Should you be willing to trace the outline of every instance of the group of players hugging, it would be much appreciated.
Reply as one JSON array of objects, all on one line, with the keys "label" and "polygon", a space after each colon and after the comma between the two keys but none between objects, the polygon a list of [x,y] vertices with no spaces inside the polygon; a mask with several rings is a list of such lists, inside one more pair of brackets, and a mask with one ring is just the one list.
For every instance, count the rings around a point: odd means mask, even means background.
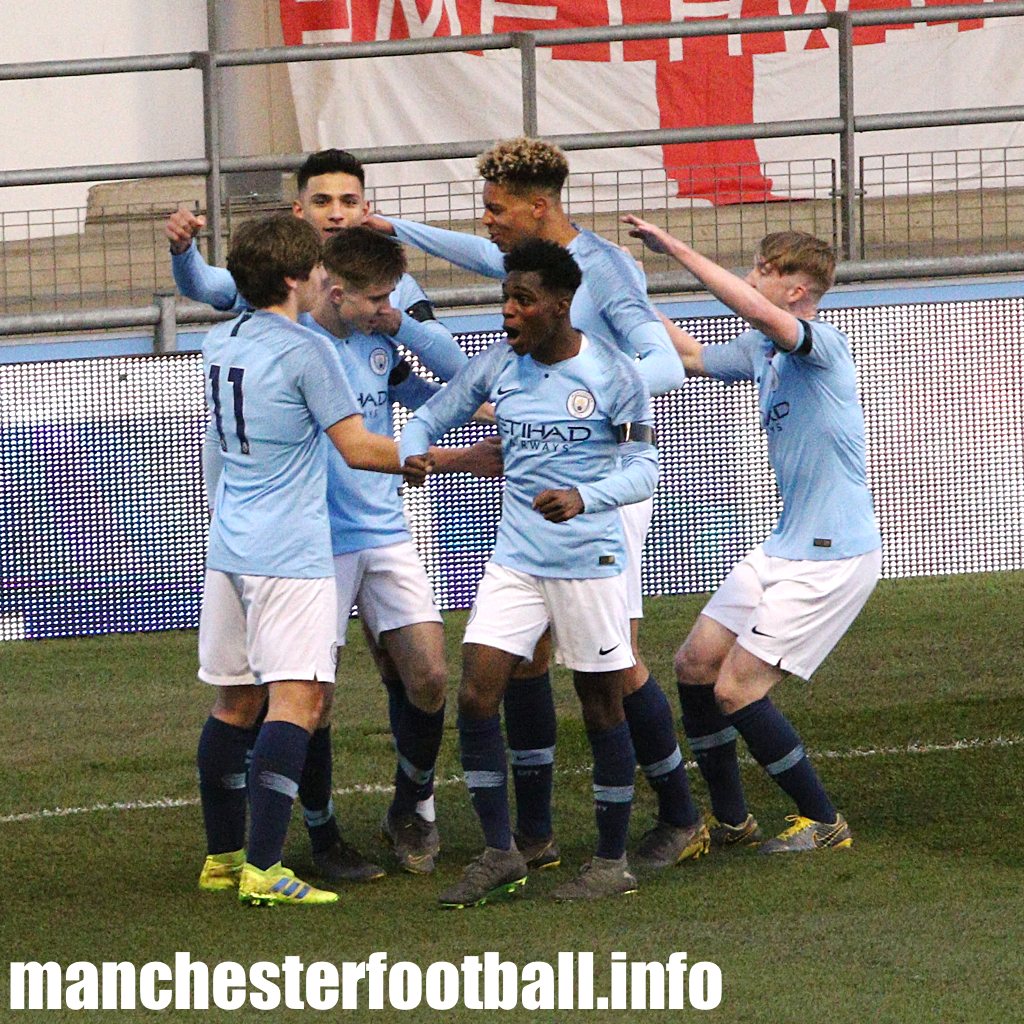
[{"label": "group of players hugging", "polygon": [[[807,680],[850,626],[879,579],[882,547],[866,479],[863,417],[847,338],[817,316],[819,301],[834,282],[835,256],[828,243],[796,230],[766,235],[747,278],[739,278],[656,225],[628,214],[629,235],[675,260],[750,327],[727,344],[704,345],[651,306],[642,269],[626,250],[572,223],[560,200],[569,165],[560,149],[541,140],[515,137],[479,156],[486,237],[375,215],[364,197],[364,168],[351,154],[334,148],[310,155],[299,172],[292,214],[250,221],[235,232],[226,269],[208,266],[194,241],[205,220],[182,208],[167,221],[175,280],[184,295],[239,314],[209,331],[202,348],[209,421],[202,457],[212,514],[199,633],[199,677],[216,691],[198,746],[199,783],[208,848],[198,885],[256,905],[333,904],[339,883],[372,881],[386,873],[343,837],[333,808],[330,718],[337,660],[354,604],[386,691],[396,758],[393,796],[380,828],[402,870],[430,874],[441,848],[434,803],[434,770],[443,735],[447,679],[442,618],[405,521],[400,483],[419,487],[430,473],[455,472],[505,477],[500,523],[466,628],[456,718],[463,775],[484,835],[484,849],[437,898],[443,908],[473,907],[521,891],[529,874],[562,863],[551,817],[556,721],[549,670],[552,656],[571,671],[592,753],[597,841],[593,857],[551,893],[560,902],[636,893],[638,873],[667,869],[713,851],[752,847],[765,854],[846,848],[852,831],[827,794],[793,726],[770,700],[771,687],[791,673]],[[649,400],[699,376],[754,383],[783,510],[771,535],[738,563],[707,603],[674,657],[683,728],[708,790],[709,814],[691,796],[670,702],[640,655],[641,556],[659,477],[656,429]],[[410,275],[401,242],[502,282],[504,338],[468,360]],[[737,738],[796,805],[782,833],[766,839],[746,802],[737,756]],[[296,796],[301,801],[320,889],[281,865],[283,845]],[[626,858],[637,764],[654,792],[658,817]],[[464,448],[434,446],[447,431],[474,418],[493,424],[493,436]],[[395,401],[414,411],[396,445],[391,415]],[[403,351],[412,353],[443,385],[412,371]],[[509,765],[515,792],[515,824],[508,796]]]}]

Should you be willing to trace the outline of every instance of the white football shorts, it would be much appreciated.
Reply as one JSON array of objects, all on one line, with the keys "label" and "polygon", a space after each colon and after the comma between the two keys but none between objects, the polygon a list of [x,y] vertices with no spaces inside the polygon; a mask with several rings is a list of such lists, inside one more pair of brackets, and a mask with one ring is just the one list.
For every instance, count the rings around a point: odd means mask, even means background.
[{"label": "white football shorts", "polygon": [[540,637],[549,626],[562,663],[572,670],[591,673],[612,671],[630,667],[634,664],[623,574],[591,579],[557,579],[535,576],[488,561],[480,583],[463,642],[485,645],[530,659]]},{"label": "white football shorts", "polygon": [[653,496],[640,502],[623,506],[619,508],[623,529],[627,560],[623,575],[626,581],[628,611],[630,620],[643,618],[643,598],[641,572],[643,547],[652,522],[653,510]]},{"label": "white football shorts", "polygon": [[378,643],[382,633],[406,626],[424,622],[442,622],[431,585],[418,554],[411,541],[406,540],[395,544],[336,555],[334,561],[338,608],[338,644],[345,645],[348,620],[353,605],[358,605],[359,614]]},{"label": "white football shorts", "polygon": [[759,544],[735,566],[703,609],[703,613],[736,634],[739,645],[762,660],[807,680],[847,631],[871,594],[881,573],[881,549],[846,559],[826,560],[794,560],[766,555]]},{"label": "white football shorts", "polygon": [[337,625],[336,592],[333,578],[298,579],[232,574],[206,569],[199,627],[199,679],[218,686],[263,684],[278,681],[317,681],[334,684],[337,658]]}]

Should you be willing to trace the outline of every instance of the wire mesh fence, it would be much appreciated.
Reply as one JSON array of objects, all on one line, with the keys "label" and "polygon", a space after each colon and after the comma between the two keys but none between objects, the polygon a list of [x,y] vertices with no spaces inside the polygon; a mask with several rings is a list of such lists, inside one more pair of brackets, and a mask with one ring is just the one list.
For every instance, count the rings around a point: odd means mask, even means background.
[{"label": "wire mesh fence", "polygon": [[[165,179],[159,184],[139,181],[96,186],[87,207],[0,213],[0,313],[37,313],[149,303],[155,291],[174,288],[163,225],[169,213],[180,204],[202,213],[202,179]],[[640,249],[620,221],[621,212],[641,212],[726,266],[747,266],[759,239],[770,230],[800,229],[836,242],[839,226],[837,166],[831,158],[779,162],[625,170],[570,175],[563,198],[575,223],[619,242],[640,257]],[[1002,148],[874,155],[860,159],[859,255],[865,259],[978,254],[1014,250],[1024,246],[1024,148]],[[367,197],[375,210],[385,214],[483,234],[479,180],[368,186]],[[280,192],[226,197],[222,229],[228,239],[238,224],[251,217],[289,208],[295,184],[288,180]],[[428,290],[479,283],[476,277],[443,261],[409,249],[410,271]],[[676,269],[667,257],[642,254],[648,273]],[[757,202],[736,201],[754,191],[762,196]]]}]

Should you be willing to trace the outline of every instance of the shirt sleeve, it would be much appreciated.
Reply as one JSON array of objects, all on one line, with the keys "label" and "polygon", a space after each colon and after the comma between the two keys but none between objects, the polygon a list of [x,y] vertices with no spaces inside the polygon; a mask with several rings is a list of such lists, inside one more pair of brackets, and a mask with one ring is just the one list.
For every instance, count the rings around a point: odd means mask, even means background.
[{"label": "shirt sleeve", "polygon": [[577,488],[583,501],[585,513],[601,512],[644,500],[654,494],[659,478],[658,452],[653,437],[654,421],[647,387],[636,365],[619,356],[617,363],[611,367],[609,391],[614,397],[609,416],[614,426],[622,427],[628,424],[647,426],[651,431],[651,440],[629,440],[618,446],[619,469],[601,480],[582,485]]},{"label": "shirt sleeve", "polygon": [[395,230],[397,238],[428,253],[445,259],[461,267],[488,277],[503,279],[506,275],[503,255],[499,247],[489,240],[466,232],[457,232],[399,219],[386,218]]},{"label": "shirt sleeve", "polygon": [[209,266],[193,241],[185,252],[172,255],[172,269],[174,280],[181,294],[193,300],[206,303],[219,310],[240,310],[249,308],[249,304],[240,295],[230,272],[223,268]]},{"label": "shirt sleeve", "polygon": [[845,335],[830,326],[818,321],[800,321],[804,329],[810,331],[811,346],[809,351],[803,351],[804,341],[790,354],[813,366],[822,368],[834,365],[844,352],[848,354],[849,350]]},{"label": "shirt sleeve", "polygon": [[428,401],[441,390],[440,385],[426,380],[414,372],[409,372],[403,381],[389,388],[389,396],[392,401],[396,401],[409,410],[416,410]]},{"label": "shirt sleeve", "polygon": [[702,352],[705,374],[722,381],[731,382],[755,379],[755,370],[753,356],[758,332],[748,331],[724,345],[705,345]]},{"label": "shirt sleeve", "polygon": [[393,339],[416,355],[429,370],[445,381],[449,380],[468,362],[468,358],[459,346],[446,326],[435,318],[431,304],[422,289],[411,275],[405,273],[390,297],[392,306],[401,311],[401,324]]},{"label": "shirt sleeve", "polygon": [[628,340],[640,357],[636,367],[652,395],[661,395],[681,386],[686,378],[685,368],[669,337],[664,325],[659,321],[648,321],[636,326],[628,336]]},{"label": "shirt sleeve", "polygon": [[298,327],[314,340],[307,346],[303,346],[300,377],[302,391],[306,402],[315,420],[323,430],[352,415],[361,414],[359,405],[344,372],[338,353],[332,345],[320,335],[305,328]]},{"label": "shirt sleeve", "polygon": [[497,347],[505,343],[500,342],[475,357],[448,384],[444,389],[419,408],[403,430],[399,443],[400,458],[404,461],[408,456],[422,454],[449,430],[468,421],[489,395],[490,385],[504,352]]}]

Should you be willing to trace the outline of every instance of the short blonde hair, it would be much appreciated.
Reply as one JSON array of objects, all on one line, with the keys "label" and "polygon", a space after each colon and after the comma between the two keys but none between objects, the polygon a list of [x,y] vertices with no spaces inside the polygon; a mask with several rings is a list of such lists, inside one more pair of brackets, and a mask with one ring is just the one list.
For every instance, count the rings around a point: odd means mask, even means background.
[{"label": "short blonde hair", "polygon": [[484,180],[501,186],[516,194],[538,189],[559,195],[569,172],[568,161],[561,149],[554,145],[535,138],[518,137],[497,142],[492,148],[479,156],[477,160],[477,171]]},{"label": "short blonde hair", "polygon": [[805,232],[789,230],[767,234],[762,240],[759,247],[759,258],[770,265],[781,275],[803,272],[811,281],[814,300],[820,299],[834,284],[836,257],[832,246],[823,240]]}]

